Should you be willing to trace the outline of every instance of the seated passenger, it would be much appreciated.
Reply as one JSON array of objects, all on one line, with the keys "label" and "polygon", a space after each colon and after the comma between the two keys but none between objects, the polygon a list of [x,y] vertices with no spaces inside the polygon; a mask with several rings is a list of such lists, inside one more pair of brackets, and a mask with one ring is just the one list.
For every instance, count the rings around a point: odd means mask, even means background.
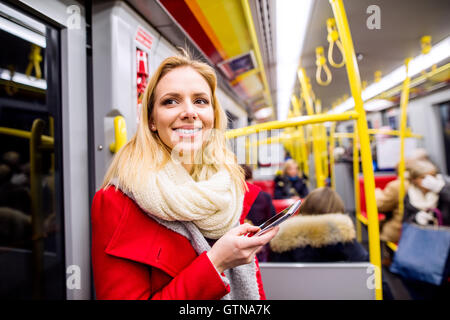
[{"label": "seated passenger", "polygon": [[348,261],[369,261],[369,256],[366,250],[356,240],[356,233],[352,220],[345,212],[343,201],[335,191],[328,187],[324,187],[313,190],[305,199],[302,204],[298,215],[290,218],[280,225],[280,229],[278,233],[270,242],[270,246],[273,253],[271,256],[271,261],[276,262],[325,262]]},{"label": "seated passenger", "polygon": [[[276,212],[272,202],[272,198],[268,193],[261,190],[258,194],[251,207],[246,217],[246,221],[256,226],[260,225],[270,218],[276,214]],[[257,254],[258,261],[263,262],[267,262],[269,257],[269,253],[270,249],[267,243]],[[243,164],[240,166],[244,169],[245,175],[245,180],[250,183],[254,182],[253,181],[253,175],[251,167],[247,165]]]},{"label": "seated passenger", "polygon": [[[448,179],[437,173],[438,171],[435,165],[428,161],[421,160],[414,163],[410,170],[410,186],[404,200],[404,214],[403,221],[417,224],[425,226],[450,226],[450,185]],[[413,299],[448,299],[450,295],[450,282],[447,277],[450,273],[450,256],[447,256],[447,260],[444,271],[444,280],[442,284],[438,286],[425,282],[402,279]]]},{"label": "seated passenger", "polygon": [[410,177],[411,183],[404,200],[405,204],[403,220],[423,225],[433,225],[450,226],[450,184],[441,174],[437,174],[437,168],[429,161],[422,160],[414,163],[410,168]]},{"label": "seated passenger", "polygon": [[299,198],[305,198],[308,194],[308,189],[304,180],[303,174],[299,172],[298,165],[293,159],[288,159],[285,163],[282,175],[276,175],[274,180],[275,182],[274,199]]}]

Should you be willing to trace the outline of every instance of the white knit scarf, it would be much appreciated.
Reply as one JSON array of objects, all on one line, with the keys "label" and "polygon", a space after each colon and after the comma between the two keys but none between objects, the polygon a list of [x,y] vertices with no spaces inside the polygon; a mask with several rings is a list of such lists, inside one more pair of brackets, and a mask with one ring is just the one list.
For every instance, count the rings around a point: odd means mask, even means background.
[{"label": "white knit scarf", "polygon": [[223,169],[216,172],[209,166],[204,166],[200,174],[200,181],[195,181],[182,165],[173,161],[169,160],[163,169],[151,174],[145,183],[140,186],[131,186],[132,196],[140,207],[148,214],[167,221],[192,221],[204,236],[211,239],[218,239],[229,230],[237,225],[243,209],[244,192],[236,186],[227,170]]},{"label": "white knit scarf", "polygon": [[439,195],[435,193],[430,191],[425,194],[418,188],[413,185],[410,185],[408,189],[408,194],[410,203],[416,208],[420,210],[425,211],[436,208],[438,203],[439,197]]}]

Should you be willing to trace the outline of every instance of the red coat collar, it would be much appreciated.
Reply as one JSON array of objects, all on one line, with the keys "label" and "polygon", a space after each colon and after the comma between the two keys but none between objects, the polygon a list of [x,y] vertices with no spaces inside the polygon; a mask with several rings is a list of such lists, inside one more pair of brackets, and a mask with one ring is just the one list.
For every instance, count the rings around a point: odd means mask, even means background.
[{"label": "red coat collar", "polygon": [[[152,266],[162,270],[172,277],[176,276],[182,270],[194,260],[197,255],[189,241],[181,235],[161,225],[151,218],[146,215],[132,200],[119,191],[124,211],[120,221],[114,232],[114,233],[105,250],[105,253],[118,257],[127,259]],[[109,188],[108,191],[115,188]]]}]

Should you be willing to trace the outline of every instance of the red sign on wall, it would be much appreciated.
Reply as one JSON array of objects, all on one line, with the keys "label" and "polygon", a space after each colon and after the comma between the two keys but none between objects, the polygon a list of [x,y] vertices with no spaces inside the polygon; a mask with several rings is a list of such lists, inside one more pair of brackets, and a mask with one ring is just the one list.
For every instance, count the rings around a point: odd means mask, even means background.
[{"label": "red sign on wall", "polygon": [[151,48],[153,37],[146,31],[141,27],[138,27],[137,33],[136,36],[136,41],[142,45],[150,50]]}]

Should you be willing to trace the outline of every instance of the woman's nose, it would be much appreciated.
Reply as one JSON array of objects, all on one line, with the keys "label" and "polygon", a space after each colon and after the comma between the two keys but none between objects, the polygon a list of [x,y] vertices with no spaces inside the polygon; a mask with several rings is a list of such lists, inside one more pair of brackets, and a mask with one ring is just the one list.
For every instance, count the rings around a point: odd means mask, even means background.
[{"label": "woman's nose", "polygon": [[198,116],[196,112],[195,107],[189,100],[188,102],[184,103],[184,109],[181,115],[182,118],[185,119],[194,119],[194,120],[198,118]]}]

